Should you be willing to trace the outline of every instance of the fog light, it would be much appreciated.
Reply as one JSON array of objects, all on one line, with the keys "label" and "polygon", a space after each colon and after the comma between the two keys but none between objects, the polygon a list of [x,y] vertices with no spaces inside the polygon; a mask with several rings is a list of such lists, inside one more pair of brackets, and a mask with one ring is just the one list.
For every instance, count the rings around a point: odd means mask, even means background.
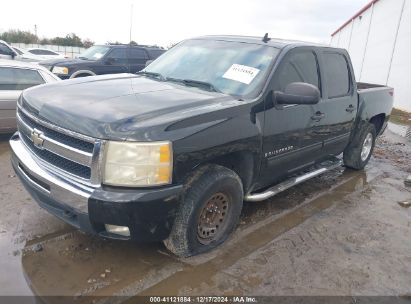
[{"label": "fog light", "polygon": [[115,225],[105,224],[106,231],[110,233],[116,234],[124,236],[130,236],[130,232],[128,227],[126,226],[119,226]]}]

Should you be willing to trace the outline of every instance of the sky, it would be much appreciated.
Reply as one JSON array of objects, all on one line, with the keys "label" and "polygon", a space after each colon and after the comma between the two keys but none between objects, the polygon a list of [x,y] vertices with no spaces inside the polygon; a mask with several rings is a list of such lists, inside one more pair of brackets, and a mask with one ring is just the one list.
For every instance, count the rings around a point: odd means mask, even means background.
[{"label": "sky", "polygon": [[227,34],[238,35],[263,36],[267,31],[270,37],[302,40],[329,44],[331,33],[367,4],[370,0],[222,0],[207,0],[203,1],[187,0],[148,0],[144,1],[130,0],[105,1],[89,0],[68,0],[64,1],[48,0],[21,0],[17,1],[4,1],[1,5],[0,32],[12,29],[19,29],[33,32],[36,24],[39,38],[61,36],[74,32],[82,38],[88,38],[97,43],[118,42],[128,43],[130,35],[130,23],[132,19],[132,30],[131,39],[140,44],[154,44],[166,47],[181,40],[202,35],[223,35]]}]

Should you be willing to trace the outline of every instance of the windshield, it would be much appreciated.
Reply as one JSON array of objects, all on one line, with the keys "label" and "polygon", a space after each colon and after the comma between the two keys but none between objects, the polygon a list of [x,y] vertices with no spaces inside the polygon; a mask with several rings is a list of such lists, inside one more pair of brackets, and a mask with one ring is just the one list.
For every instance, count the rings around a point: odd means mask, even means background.
[{"label": "windshield", "polygon": [[109,47],[107,46],[92,46],[81,54],[80,54],[78,58],[82,59],[91,60],[97,60],[101,58],[109,51]]},{"label": "windshield", "polygon": [[163,80],[175,81],[178,80],[186,80],[197,81],[207,83],[218,91],[228,94],[242,96],[255,93],[260,90],[268,73],[270,65],[280,51],[273,47],[263,45],[237,42],[205,40],[198,40],[194,39],[182,42],[165,53],[147,67],[143,72],[154,73],[161,75]]},{"label": "windshield", "polygon": [[23,52],[21,50],[14,47],[13,48],[14,50],[17,54],[22,55],[23,55]]}]

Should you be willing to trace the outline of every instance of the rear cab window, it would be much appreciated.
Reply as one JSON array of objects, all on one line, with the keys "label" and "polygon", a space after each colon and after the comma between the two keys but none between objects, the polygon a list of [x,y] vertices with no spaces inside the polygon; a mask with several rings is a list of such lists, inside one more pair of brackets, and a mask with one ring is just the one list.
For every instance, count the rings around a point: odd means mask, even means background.
[{"label": "rear cab window", "polygon": [[325,76],[327,81],[328,98],[336,98],[345,96],[350,95],[351,91],[351,76],[349,67],[347,59],[343,54],[335,52],[324,52],[323,54],[324,68],[323,66]]}]

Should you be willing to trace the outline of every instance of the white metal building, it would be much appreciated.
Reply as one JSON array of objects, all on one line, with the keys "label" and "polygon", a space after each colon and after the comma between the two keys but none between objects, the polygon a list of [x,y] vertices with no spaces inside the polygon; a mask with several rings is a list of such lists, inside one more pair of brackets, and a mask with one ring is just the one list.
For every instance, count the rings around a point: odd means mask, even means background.
[{"label": "white metal building", "polygon": [[334,46],[345,48],[349,51],[354,67],[357,81],[388,85],[394,87],[395,91],[395,107],[407,111],[411,111],[411,0],[373,0],[332,34],[331,45]]}]

